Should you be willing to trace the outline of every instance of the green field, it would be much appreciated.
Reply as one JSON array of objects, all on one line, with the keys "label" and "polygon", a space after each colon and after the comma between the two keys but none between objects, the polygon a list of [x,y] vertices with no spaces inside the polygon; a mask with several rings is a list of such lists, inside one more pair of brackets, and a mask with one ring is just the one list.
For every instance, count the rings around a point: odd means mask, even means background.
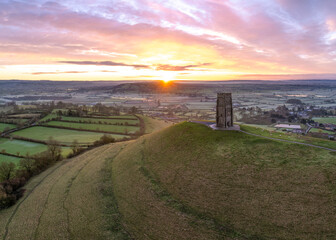
[{"label": "green field", "polygon": [[0,123],[0,132],[4,131],[6,128],[11,129],[17,128],[15,127],[17,126],[13,124],[1,123]]},{"label": "green field", "polygon": [[15,119],[10,119],[10,121],[12,121],[16,124],[23,124],[29,120],[30,119],[26,119],[14,118]]},{"label": "green field", "polygon": [[[127,118],[131,119],[138,120],[134,115],[121,115],[105,116],[99,116],[95,115],[95,113],[91,112],[93,113],[89,114],[90,115],[93,117],[102,118],[100,117],[107,118],[111,118],[111,119],[115,118],[120,119]],[[54,109],[50,115],[52,115],[57,116],[57,112],[60,110],[65,114],[68,112],[68,109],[58,109]]]},{"label": "green field", "polygon": [[33,114],[20,114],[8,115],[8,118],[15,118],[24,119],[28,119],[36,117],[40,117],[40,114],[36,114],[32,113]]},{"label": "green field", "polygon": [[[55,140],[62,143],[66,143],[71,144],[75,139],[80,143],[86,143],[90,144],[99,139],[105,134],[101,133],[98,133],[81,131],[62,129],[43,127],[37,126],[18,131],[11,135],[18,136],[39,140],[46,141],[51,137]],[[126,137],[123,135],[109,134],[116,139],[120,139]]]},{"label": "green field", "polygon": [[31,109],[35,109],[38,107],[35,105],[19,105],[19,107],[18,105],[19,109],[27,110]]},{"label": "green field", "polygon": [[310,132],[321,133],[319,132],[324,133],[331,134],[335,134],[335,132],[321,129],[316,128],[312,128],[310,131]]},{"label": "green field", "polygon": [[132,125],[139,124],[139,120],[138,119],[134,120],[130,120],[112,119],[106,119],[94,118],[76,117],[70,117],[64,116],[63,115],[62,120],[80,122],[80,121],[85,122],[95,123],[106,124],[125,124],[127,123]]},{"label": "green field", "polygon": [[28,153],[31,155],[37,154],[47,150],[47,146],[43,144],[35,143],[26,141],[16,140],[11,140],[4,138],[0,138],[0,151],[5,150],[6,150],[6,152],[11,154],[18,155],[19,154],[16,153],[20,153],[19,155],[24,156]]},{"label": "green field", "polygon": [[[11,154],[16,155],[24,156],[28,153],[30,155],[34,155],[43,152],[47,150],[47,146],[43,144],[35,143],[27,141],[17,140],[11,140],[4,138],[0,138],[0,152],[4,150],[6,150],[6,152]],[[62,155],[65,156],[71,152],[71,149],[66,147],[62,147]]]},{"label": "green field", "polygon": [[[126,122],[129,124],[134,125],[139,123],[139,120],[133,116],[106,116],[105,118],[93,117],[77,117],[61,116],[61,118],[62,120],[79,122],[83,121],[92,123],[113,124],[125,124]],[[54,118],[60,117],[59,116],[53,113],[52,113],[40,120],[43,121],[48,121]],[[124,119],[122,118],[132,118],[133,120]],[[120,119],[117,118],[121,117],[120,118]]]},{"label": "green field", "polygon": [[78,129],[83,130],[102,131],[119,133],[122,134],[128,134],[137,132],[140,128],[139,127],[131,126],[108,125],[98,124],[75,123],[69,122],[55,121],[51,121],[46,124],[47,125],[52,126],[65,127]]},{"label": "green field", "polygon": [[48,121],[54,118],[55,118],[59,117],[55,114],[51,113],[52,114],[49,114],[40,120],[40,122],[43,121]]},{"label": "green field", "polygon": [[0,165],[2,161],[3,162],[12,162],[16,164],[18,164],[20,162],[21,158],[14,157],[0,154]]},{"label": "green field", "polygon": [[320,123],[324,124],[325,123],[336,124],[336,117],[327,117],[323,118],[313,118],[314,121]]},{"label": "green field", "polygon": [[13,110],[13,106],[0,106],[0,112],[4,112],[5,113],[10,111]]},{"label": "green field", "polygon": [[269,137],[281,139],[292,141],[294,141],[311,144],[315,145],[329,148],[336,149],[336,141],[332,141],[325,139],[306,136],[301,135],[292,133],[273,131],[269,131],[265,129],[250,126],[246,125],[241,125],[241,130],[252,133],[267,137]]},{"label": "green field", "polygon": [[[117,115],[113,116],[104,116],[104,118],[117,119],[126,119],[124,118],[128,119],[132,119],[137,120],[137,118],[135,116],[131,115]],[[101,116],[96,116],[92,115],[94,117],[98,117],[98,118]]]}]

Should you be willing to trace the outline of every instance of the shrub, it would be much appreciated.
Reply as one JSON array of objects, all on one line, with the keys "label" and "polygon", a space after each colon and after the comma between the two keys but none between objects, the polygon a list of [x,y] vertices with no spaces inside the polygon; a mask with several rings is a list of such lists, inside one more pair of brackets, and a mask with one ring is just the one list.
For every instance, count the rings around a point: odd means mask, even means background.
[{"label": "shrub", "polygon": [[100,140],[95,141],[93,145],[95,146],[99,146],[110,143],[114,143],[115,141],[115,137],[114,139],[111,135],[105,134],[100,138]]},{"label": "shrub", "polygon": [[16,201],[22,197],[25,190],[20,188],[26,183],[26,182],[25,178],[14,178],[16,179],[8,180],[0,184],[0,209],[8,208],[16,203]]},{"label": "shrub", "polygon": [[70,158],[78,155],[84,151],[85,149],[79,146],[78,141],[76,140],[74,140],[71,146],[72,152],[73,153],[69,153],[67,157]]},{"label": "shrub", "polygon": [[32,158],[31,159],[27,153],[26,157],[20,160],[19,165],[22,170],[26,171],[29,176],[32,174],[35,166],[34,161]]},{"label": "shrub", "polygon": [[14,163],[10,162],[2,162],[0,165],[0,181],[6,181],[13,177],[15,173],[15,169],[16,165]]},{"label": "shrub", "polygon": [[62,158],[61,152],[61,148],[59,142],[56,141],[51,138],[50,138],[47,143],[48,148],[47,151],[48,157],[52,159],[50,160],[56,161],[60,161]]}]

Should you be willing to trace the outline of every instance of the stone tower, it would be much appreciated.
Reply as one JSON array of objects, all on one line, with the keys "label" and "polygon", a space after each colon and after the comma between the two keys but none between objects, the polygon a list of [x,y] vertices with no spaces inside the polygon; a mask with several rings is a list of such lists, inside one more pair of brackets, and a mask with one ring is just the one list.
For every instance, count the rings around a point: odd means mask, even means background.
[{"label": "stone tower", "polygon": [[232,97],[231,93],[218,93],[217,96],[216,116],[216,123],[217,127],[225,128],[232,127],[233,125],[233,114],[232,101]]}]

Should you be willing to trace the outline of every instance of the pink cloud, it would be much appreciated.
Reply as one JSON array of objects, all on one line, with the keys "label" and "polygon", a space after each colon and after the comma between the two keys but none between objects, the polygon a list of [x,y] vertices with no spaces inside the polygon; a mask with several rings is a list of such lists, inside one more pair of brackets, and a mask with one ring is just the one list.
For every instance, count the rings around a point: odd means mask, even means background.
[{"label": "pink cloud", "polygon": [[[246,72],[260,72],[264,68],[266,72],[309,73],[318,73],[333,72],[336,68],[334,51],[336,46],[336,40],[326,38],[331,31],[326,22],[332,20],[336,22],[336,2],[331,0],[321,1],[306,1],[302,0],[294,1],[289,0],[259,1],[200,0],[192,1],[151,1],[147,0],[127,1],[77,1],[47,2],[41,1],[4,2],[0,3],[0,50],[2,54],[6,54],[6,59],[0,59],[9,64],[22,63],[15,55],[22,54],[29,54],[35,57],[27,63],[45,63],[57,61],[70,62],[79,61],[122,62],[128,65],[142,65],[132,61],[126,56],[119,56],[116,60],[111,61],[111,56],[101,55],[87,55],[80,53],[92,49],[107,52],[120,52],[137,55],[139,47],[144,43],[156,40],[162,40],[174,42],[187,46],[193,44],[215,49],[218,53],[219,59],[213,59],[212,62],[220,62],[224,59],[233,62],[229,64],[223,63],[220,67],[224,69],[240,70]],[[183,69],[172,65],[163,63],[157,69]],[[238,40],[239,44],[226,40],[231,38]],[[197,60],[191,65],[197,65]]]}]

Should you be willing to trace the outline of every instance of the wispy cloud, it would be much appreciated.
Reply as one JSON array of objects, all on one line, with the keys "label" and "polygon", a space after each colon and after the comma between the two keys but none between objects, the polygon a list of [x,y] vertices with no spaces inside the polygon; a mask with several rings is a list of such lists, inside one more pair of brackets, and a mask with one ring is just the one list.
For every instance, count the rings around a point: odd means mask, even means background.
[{"label": "wispy cloud", "polygon": [[71,64],[80,65],[88,65],[105,66],[110,66],[133,67],[137,69],[142,68],[146,68],[144,69],[150,68],[150,66],[138,64],[129,64],[117,62],[109,61],[60,61],[59,63]]},{"label": "wispy cloud", "polygon": [[205,63],[201,64],[193,65],[177,66],[166,64],[160,64],[156,66],[156,70],[173,71],[185,71],[194,70],[192,69],[197,68],[211,65],[211,63]]},{"label": "wispy cloud", "polygon": [[[225,72],[242,76],[263,75],[277,76],[303,74],[308,78],[309,74],[334,73],[336,68],[336,4],[334,0],[313,1],[275,0],[201,0],[192,1],[182,0],[135,0],[125,1],[113,0],[79,1],[67,0],[55,2],[44,0],[21,0],[19,1],[0,1],[0,62],[2,66],[16,66],[3,69],[0,74],[0,79],[21,77],[32,78],[47,71],[60,79],[70,74],[69,68],[61,68],[66,64],[77,65],[75,72],[86,74],[85,69],[78,66],[90,66],[90,72],[111,71],[106,67],[129,67],[138,72],[133,75],[156,75],[155,71],[170,71],[175,72],[194,71],[193,78],[197,73],[205,79],[210,79],[214,76],[218,79],[226,77]],[[113,74],[118,78],[129,74],[127,68],[113,68]],[[43,68],[47,64],[51,65],[56,63],[61,71],[54,73]],[[23,65],[41,66],[27,75]],[[209,71],[208,75],[204,74],[202,68]]]},{"label": "wispy cloud", "polygon": [[34,72],[30,74],[35,75],[46,75],[61,74],[79,74],[88,73],[88,71],[57,71],[55,72]]}]

